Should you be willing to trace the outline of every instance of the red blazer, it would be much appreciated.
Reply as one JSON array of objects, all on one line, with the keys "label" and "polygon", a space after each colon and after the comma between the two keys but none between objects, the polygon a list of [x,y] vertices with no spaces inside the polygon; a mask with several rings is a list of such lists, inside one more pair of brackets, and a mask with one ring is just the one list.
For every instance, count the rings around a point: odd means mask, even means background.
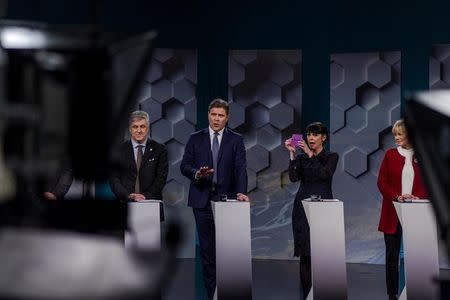
[{"label": "red blazer", "polygon": [[[380,191],[383,197],[380,220],[378,230],[388,234],[394,234],[396,231],[398,223],[398,218],[392,201],[396,199],[401,193],[401,179],[403,167],[406,159],[400,154],[396,148],[393,148],[386,151],[385,156],[382,162],[379,172],[377,184]],[[413,156],[413,161],[414,177],[412,190],[411,194],[422,199],[427,199],[428,197],[427,192],[420,173],[419,165],[415,156]]]}]

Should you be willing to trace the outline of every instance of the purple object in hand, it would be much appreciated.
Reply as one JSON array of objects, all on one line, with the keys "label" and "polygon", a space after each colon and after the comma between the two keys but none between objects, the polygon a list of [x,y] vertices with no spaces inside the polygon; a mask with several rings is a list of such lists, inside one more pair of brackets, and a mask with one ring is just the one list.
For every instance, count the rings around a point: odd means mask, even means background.
[{"label": "purple object in hand", "polygon": [[300,146],[300,142],[303,138],[302,139],[302,134],[293,134],[291,138],[291,146],[297,148],[301,147]]}]

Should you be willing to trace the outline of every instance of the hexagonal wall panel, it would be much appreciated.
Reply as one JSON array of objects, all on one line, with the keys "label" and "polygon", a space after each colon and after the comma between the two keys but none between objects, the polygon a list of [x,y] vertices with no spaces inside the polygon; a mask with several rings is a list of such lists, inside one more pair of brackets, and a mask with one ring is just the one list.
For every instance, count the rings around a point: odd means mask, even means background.
[{"label": "hexagonal wall panel", "polygon": [[339,64],[335,62],[331,62],[330,67],[330,72],[331,76],[330,77],[332,81],[330,83],[332,88],[335,88],[344,82],[344,68]]},{"label": "hexagonal wall panel", "polygon": [[344,111],[340,108],[332,104],[330,106],[330,113],[333,117],[331,120],[330,129],[331,133],[334,133],[345,126],[345,115]]},{"label": "hexagonal wall panel", "polygon": [[181,79],[174,83],[174,97],[182,103],[184,104],[191,99],[195,98],[195,87],[192,83],[187,80],[183,79]]},{"label": "hexagonal wall panel", "polygon": [[242,106],[235,102],[231,102],[229,103],[230,111],[228,125],[230,128],[234,129],[244,124],[245,122],[245,110]]},{"label": "hexagonal wall panel", "polygon": [[356,89],[356,96],[357,104],[367,110],[369,110],[377,106],[380,102],[380,94],[378,88],[374,87],[373,85],[369,83],[365,83]]},{"label": "hexagonal wall panel", "polygon": [[258,129],[257,132],[257,141],[259,145],[263,146],[266,150],[271,150],[279,145],[280,145],[281,137],[281,132],[269,124],[263,127]]},{"label": "hexagonal wall panel", "polygon": [[[291,248],[281,246],[280,237],[291,236],[291,221],[290,214],[295,193],[290,192],[298,189],[298,183],[286,182],[286,173],[289,161],[288,153],[284,146],[284,139],[301,130],[300,123],[302,95],[301,78],[301,52],[297,50],[232,50],[229,56],[229,99],[233,105],[239,105],[239,116],[233,119],[234,106],[231,110],[230,127],[234,128],[243,135],[245,146],[247,150],[247,162],[249,181],[249,195],[252,201],[251,213],[252,217],[252,246],[253,256],[292,258]],[[265,240],[264,246],[258,242],[261,238]],[[284,207],[289,211],[285,212]]]},{"label": "hexagonal wall panel", "polygon": [[232,87],[233,87],[245,80],[245,68],[237,62],[234,60],[230,60],[229,63],[229,68],[230,72],[233,72],[233,74],[230,74],[228,84]]},{"label": "hexagonal wall panel", "polygon": [[184,109],[184,111],[185,119],[192,124],[194,124],[195,125],[197,121],[197,102],[195,98],[184,104],[185,111]]},{"label": "hexagonal wall panel", "polygon": [[301,55],[299,55],[299,51],[297,50],[279,50],[277,51],[278,57],[279,57],[290,65],[296,65],[301,64]]},{"label": "hexagonal wall panel", "polygon": [[154,62],[151,68],[150,67],[146,75],[145,80],[150,83],[152,83],[157,80],[159,80],[162,76],[162,66],[160,62],[154,61]]},{"label": "hexagonal wall panel", "polygon": [[[390,127],[393,121],[392,115],[398,118],[396,107],[400,107],[401,56],[399,51],[391,52],[350,53],[332,54],[330,61],[330,121],[331,125],[330,150],[338,154],[339,158],[337,167],[333,177],[333,193],[334,197],[342,200],[352,208],[346,211],[346,220],[352,220],[348,231],[352,238],[352,243],[347,243],[347,258],[354,261],[372,263],[374,257],[382,257],[383,242],[371,233],[378,223],[381,197],[376,184],[381,160],[385,152],[392,144],[385,143],[381,138],[388,136],[387,140],[391,141]],[[361,249],[358,245],[370,245],[374,249],[380,249],[380,251],[361,257]],[[343,70],[337,73],[332,64],[339,64]]]},{"label": "hexagonal wall panel", "polygon": [[280,86],[283,86],[287,84],[293,80],[294,73],[292,67],[285,63],[281,62],[277,64],[273,67],[273,72],[271,72],[270,77],[269,79],[276,84]]},{"label": "hexagonal wall panel", "polygon": [[267,108],[262,105],[258,104],[252,106],[250,110],[247,110],[247,116],[248,120],[252,126],[252,127],[257,128],[261,127],[268,123],[269,121],[269,112]]},{"label": "hexagonal wall panel", "polygon": [[149,114],[150,122],[155,122],[161,118],[162,116],[162,105],[157,101],[151,98],[149,98],[140,103],[141,107],[141,109],[145,111]]},{"label": "hexagonal wall panel", "polygon": [[168,100],[172,97],[172,86],[171,82],[165,79],[161,79],[163,80],[158,81],[151,86],[151,92],[152,98],[153,98],[162,103],[163,103]]},{"label": "hexagonal wall panel", "polygon": [[289,155],[287,150],[284,145],[283,143],[282,145],[278,145],[277,147],[272,149],[269,154],[270,162],[270,164],[269,169],[274,173],[279,175],[284,171],[288,169],[289,163]]},{"label": "hexagonal wall panel", "polygon": [[429,76],[429,85],[431,89],[446,89],[450,88],[450,66],[449,62],[450,52],[450,45],[446,44],[440,45],[433,45],[431,51],[430,59]]},{"label": "hexagonal wall panel", "polygon": [[169,157],[169,181],[164,190],[164,201],[170,204],[185,203],[190,183],[180,174],[179,165],[185,145],[191,133],[195,131],[197,103],[195,96],[197,77],[197,56],[196,51],[189,50],[155,49],[142,89],[143,93],[139,108],[148,112],[150,116],[151,125],[150,130],[151,137],[157,142],[166,144]]},{"label": "hexagonal wall panel", "polygon": [[153,56],[152,56],[154,60],[159,62],[162,63],[166,62],[174,56],[174,50],[172,49],[167,49],[157,48],[153,50]]},{"label": "hexagonal wall panel", "polygon": [[256,60],[257,58],[257,51],[255,50],[234,50],[230,51],[231,60],[238,62],[243,65],[246,65]]},{"label": "hexagonal wall panel", "polygon": [[235,102],[242,106],[242,107],[246,107],[251,105],[257,102],[257,100],[256,95],[252,94],[248,94],[252,92],[246,90],[245,86],[243,87],[237,87],[233,89],[234,93],[233,102]]},{"label": "hexagonal wall panel", "polygon": [[355,148],[344,154],[343,158],[344,162],[344,167],[345,171],[349,173],[351,175],[356,178],[362,174],[367,171],[367,155],[357,148]]},{"label": "hexagonal wall panel", "polygon": [[183,119],[184,119],[184,105],[175,99],[170,99],[170,100],[166,102],[162,105],[164,113],[164,118],[172,123],[175,123]]},{"label": "hexagonal wall panel", "polygon": [[261,85],[257,88],[256,94],[258,102],[264,104],[267,108],[271,108],[277,104],[281,102],[281,88],[277,85],[271,82],[266,82]]},{"label": "hexagonal wall panel", "polygon": [[257,129],[250,127],[245,129],[247,130],[243,136],[245,148],[248,149],[252,147],[257,144]]},{"label": "hexagonal wall panel", "polygon": [[184,152],[184,145],[174,139],[171,139],[170,141],[166,143],[166,145],[168,153],[168,160],[171,162],[176,162],[180,160],[181,160],[182,157]]},{"label": "hexagonal wall panel", "polygon": [[195,126],[186,120],[181,120],[174,124],[173,123],[174,138],[178,141],[184,145],[187,143],[191,133],[195,131]]},{"label": "hexagonal wall panel", "polygon": [[382,87],[391,81],[391,67],[387,64],[381,60],[377,60],[377,61],[369,65],[367,71],[367,77],[368,81],[374,85],[375,87],[380,88]]},{"label": "hexagonal wall panel", "polygon": [[294,119],[294,112],[291,106],[284,103],[280,103],[273,106],[270,110],[270,123],[280,130],[282,130],[286,128],[292,124]]},{"label": "hexagonal wall panel", "polygon": [[165,144],[167,142],[171,139],[173,135],[172,124],[171,122],[165,119],[162,119],[152,124],[151,129],[151,135],[153,139],[159,143]]},{"label": "hexagonal wall panel", "polygon": [[361,107],[357,105],[354,106],[346,111],[346,118],[348,127],[357,132],[361,130],[367,126],[367,115],[366,110]]},{"label": "hexagonal wall panel", "polygon": [[269,155],[267,150],[261,146],[260,145],[256,145],[247,150],[247,164],[249,168],[256,172],[258,172],[268,167],[269,163]]},{"label": "hexagonal wall panel", "polygon": [[435,58],[431,56],[430,58],[429,65],[429,86],[431,87],[438,83],[441,77],[440,73],[441,63]]}]

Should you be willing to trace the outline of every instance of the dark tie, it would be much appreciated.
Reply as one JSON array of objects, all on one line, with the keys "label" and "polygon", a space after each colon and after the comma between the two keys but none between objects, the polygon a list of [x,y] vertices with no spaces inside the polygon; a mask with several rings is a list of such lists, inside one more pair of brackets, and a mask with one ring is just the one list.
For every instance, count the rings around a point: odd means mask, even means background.
[{"label": "dark tie", "polygon": [[219,144],[218,137],[219,133],[218,132],[214,132],[214,134],[212,146],[213,167],[214,171],[213,176],[213,183],[216,184],[217,182],[217,164],[219,148]]},{"label": "dark tie", "polygon": [[137,157],[136,161],[137,173],[135,185],[135,193],[140,193],[140,189],[139,174],[139,170],[142,162],[143,154],[143,149],[142,151],[143,145],[139,145],[135,148],[137,148]]}]

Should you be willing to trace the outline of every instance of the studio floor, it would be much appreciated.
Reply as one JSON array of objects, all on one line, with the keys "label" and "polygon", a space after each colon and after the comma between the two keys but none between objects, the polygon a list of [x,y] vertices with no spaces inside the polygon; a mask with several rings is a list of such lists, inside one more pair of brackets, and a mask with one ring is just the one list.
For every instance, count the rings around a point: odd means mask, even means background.
[{"label": "studio floor", "polygon": [[[299,282],[299,277],[298,273],[299,265],[298,261],[274,260],[264,260],[254,259],[252,267],[253,269],[253,285],[252,287],[253,299],[258,300],[296,300],[300,299],[302,293]],[[384,272],[384,265],[354,264],[347,264],[347,269],[348,299],[362,300],[379,300],[388,299],[385,293]],[[196,284],[195,267],[195,259],[179,259],[177,269],[164,293],[163,300],[196,300],[195,288]],[[450,270],[441,270],[441,274],[444,273],[449,274]]]}]

